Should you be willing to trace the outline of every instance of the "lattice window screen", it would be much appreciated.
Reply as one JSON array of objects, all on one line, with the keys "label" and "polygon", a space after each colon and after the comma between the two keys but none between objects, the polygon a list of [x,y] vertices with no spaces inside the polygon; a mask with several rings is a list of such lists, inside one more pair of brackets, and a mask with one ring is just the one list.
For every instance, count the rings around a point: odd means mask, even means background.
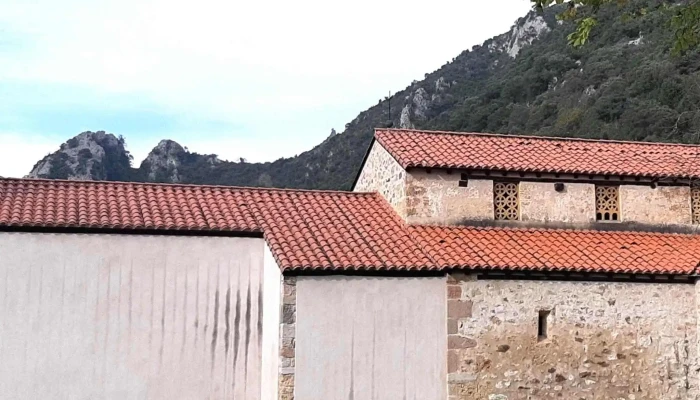
[{"label": "lattice window screen", "polygon": [[619,186],[596,186],[596,219],[599,221],[620,221],[619,200]]},{"label": "lattice window screen", "polygon": [[494,182],[494,214],[496,220],[519,220],[519,208],[518,187],[518,183],[512,183]]},{"label": "lattice window screen", "polygon": [[700,224],[700,187],[691,187],[691,202],[692,216],[692,220],[694,224]]}]

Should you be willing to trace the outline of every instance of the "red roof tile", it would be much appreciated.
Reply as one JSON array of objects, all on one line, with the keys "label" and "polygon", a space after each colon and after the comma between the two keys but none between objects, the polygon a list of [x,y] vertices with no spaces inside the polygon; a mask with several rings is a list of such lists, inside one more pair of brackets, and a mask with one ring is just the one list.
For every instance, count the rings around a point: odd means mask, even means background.
[{"label": "red roof tile", "polygon": [[263,234],[280,267],[285,271],[314,270],[346,271],[351,270],[393,270],[496,269],[687,274],[692,273],[700,260],[700,236],[674,234],[522,229],[407,226],[379,194],[361,193],[130,183],[0,179],[0,227],[51,228],[76,228],[114,230],[196,231],[219,232],[257,232]]},{"label": "red roof tile", "polygon": [[637,142],[626,142],[486,134],[424,131],[392,129],[378,129],[375,133],[376,140],[392,154],[402,167],[477,169],[526,172],[587,174],[646,177],[655,179],[662,178],[700,178],[700,146],[690,145]]},{"label": "red roof tile", "polygon": [[694,235],[658,233],[575,230],[559,230],[508,228],[446,227],[410,226],[413,236],[433,260],[437,269],[481,269],[633,273],[638,274],[653,273],[692,274],[700,261],[700,236]]},{"label": "red roof tile", "polygon": [[0,226],[11,227],[82,228],[128,230],[239,232],[262,232],[281,269],[385,270],[400,269],[425,269],[431,266],[430,261],[411,238],[403,222],[378,194],[342,192],[263,189],[205,186],[72,181],[0,179]]}]

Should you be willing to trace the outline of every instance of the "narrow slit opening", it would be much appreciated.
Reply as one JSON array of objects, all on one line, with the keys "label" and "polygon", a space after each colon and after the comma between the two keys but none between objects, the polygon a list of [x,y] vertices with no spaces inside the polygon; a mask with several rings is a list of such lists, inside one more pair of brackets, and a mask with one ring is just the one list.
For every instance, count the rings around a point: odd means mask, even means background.
[{"label": "narrow slit opening", "polygon": [[548,310],[540,310],[538,316],[538,341],[546,340],[548,336],[548,322],[550,311]]}]

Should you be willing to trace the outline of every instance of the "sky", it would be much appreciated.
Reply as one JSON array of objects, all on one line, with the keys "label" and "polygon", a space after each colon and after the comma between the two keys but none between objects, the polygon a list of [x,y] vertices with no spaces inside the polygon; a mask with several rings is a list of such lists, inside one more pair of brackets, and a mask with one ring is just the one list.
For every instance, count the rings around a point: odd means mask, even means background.
[{"label": "sky", "polygon": [[0,0],[0,176],[19,177],[28,174],[34,163],[80,132],[101,130],[124,136],[137,166],[161,139],[172,139],[194,151],[232,160],[243,157],[250,161],[270,161],[307,151],[327,137],[333,127],[341,133],[346,123],[384,97],[435,70],[465,50],[507,30],[530,9],[530,0],[433,0],[429,2],[408,0],[358,0],[341,2],[310,0],[241,0]]}]

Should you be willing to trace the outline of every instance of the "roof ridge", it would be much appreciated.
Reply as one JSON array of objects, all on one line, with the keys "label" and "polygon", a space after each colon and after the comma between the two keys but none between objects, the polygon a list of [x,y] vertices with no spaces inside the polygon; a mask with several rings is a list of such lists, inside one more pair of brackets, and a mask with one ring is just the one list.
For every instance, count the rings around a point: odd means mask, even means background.
[{"label": "roof ridge", "polygon": [[36,178],[18,178],[0,177],[0,183],[9,181],[26,182],[66,183],[71,184],[97,184],[120,185],[130,185],[154,187],[162,186],[167,187],[199,188],[242,190],[277,192],[310,193],[341,194],[345,195],[360,196],[372,195],[374,192],[359,192],[339,190],[305,189],[283,188],[272,188],[244,186],[229,186],[223,185],[170,183],[150,182],[109,181],[101,180],[76,180],[58,179]]},{"label": "roof ridge", "polygon": [[462,132],[434,130],[407,129],[403,128],[375,128],[375,136],[379,131],[414,133],[418,134],[435,135],[473,136],[491,137],[500,138],[527,139],[550,141],[578,142],[593,143],[629,144],[651,146],[681,147],[696,148],[700,150],[700,144],[677,143],[663,142],[631,141],[604,139],[582,138],[548,136],[536,135],[511,134],[478,132]]}]

